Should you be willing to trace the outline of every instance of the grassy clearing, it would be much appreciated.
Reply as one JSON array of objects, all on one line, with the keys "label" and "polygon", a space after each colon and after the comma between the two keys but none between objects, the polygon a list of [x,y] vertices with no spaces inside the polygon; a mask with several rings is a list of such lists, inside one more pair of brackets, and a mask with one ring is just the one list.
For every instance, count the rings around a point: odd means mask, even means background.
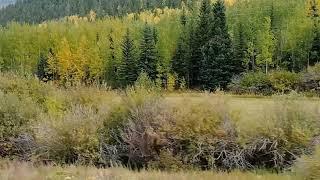
[{"label": "grassy clearing", "polygon": [[149,171],[144,171],[136,172],[121,168],[99,169],[92,167],[81,167],[71,166],[63,167],[45,166],[35,167],[29,164],[25,163],[12,163],[1,166],[0,171],[0,179],[5,180],[45,180],[43,179],[52,180],[165,180],[192,180],[196,179],[203,180],[294,180],[299,179],[293,175],[285,174],[274,174],[263,172],[258,173],[252,172],[243,172],[237,171],[229,173],[217,172],[203,172],[197,171],[181,172],[169,173],[171,172]]},{"label": "grassy clearing", "polygon": [[32,78],[24,78],[4,73],[0,78],[0,157],[40,164],[70,165],[75,164],[85,166],[108,167],[113,164],[119,164],[136,168],[145,168],[149,170],[161,170],[173,172],[183,170],[197,171],[201,170],[210,171],[224,170],[231,171],[238,169],[249,172],[255,169],[266,169],[281,172],[291,168],[298,157],[311,154],[319,143],[320,131],[320,100],[315,98],[311,99],[295,94],[265,98],[240,97],[219,93],[213,94],[205,93],[165,94],[158,91],[157,87],[147,87],[138,83],[133,87],[123,91],[114,91],[99,87],[89,87],[63,88],[50,84],[44,84]]}]

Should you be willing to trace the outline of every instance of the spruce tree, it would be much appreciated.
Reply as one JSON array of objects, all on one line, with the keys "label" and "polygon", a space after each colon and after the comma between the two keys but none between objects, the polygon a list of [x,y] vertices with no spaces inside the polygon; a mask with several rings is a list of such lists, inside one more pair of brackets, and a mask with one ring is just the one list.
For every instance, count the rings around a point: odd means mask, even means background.
[{"label": "spruce tree", "polygon": [[235,70],[235,66],[237,63],[233,55],[232,42],[229,36],[226,21],[224,1],[218,0],[215,4],[213,8],[214,20],[213,18],[212,30],[213,36],[207,44],[202,48],[202,52],[203,56],[201,67],[201,79],[203,88],[209,90],[213,90],[219,87],[226,88],[231,79],[234,74]]},{"label": "spruce tree", "polygon": [[183,29],[181,34],[179,38],[177,43],[177,47],[174,55],[172,59],[172,69],[177,75],[179,80],[187,80],[189,84],[189,65],[190,67],[189,58],[190,60],[189,53],[189,43],[187,27],[186,26],[187,22],[187,18],[185,14],[185,11],[183,11],[183,13],[181,17],[181,24]]},{"label": "spruce tree", "polygon": [[106,62],[105,79],[107,83],[114,87],[117,86],[117,81],[118,79],[117,76],[116,77],[118,69],[116,60],[115,49],[114,40],[112,36],[113,35],[113,31],[112,29],[109,35],[109,51],[110,53]]},{"label": "spruce tree", "polygon": [[248,48],[246,42],[245,35],[243,30],[244,28],[242,24],[239,24],[238,35],[238,40],[236,44],[235,45],[235,71],[234,73],[238,74],[243,72],[245,70],[244,63],[245,65],[244,60],[246,57],[246,52]]},{"label": "spruce tree", "polygon": [[318,5],[316,0],[310,0],[309,3],[310,3],[309,12],[309,17],[313,20],[314,24],[313,31],[314,38],[313,39],[312,46],[309,53],[309,57],[308,66],[312,66],[319,62],[320,56],[320,40],[319,23],[319,16],[320,18],[319,12]]},{"label": "spruce tree", "polygon": [[46,82],[52,80],[49,70],[48,58],[42,53],[41,52],[39,59],[37,67],[37,72],[36,74],[39,79],[40,80]]},{"label": "spruce tree", "polygon": [[140,57],[138,65],[139,67],[140,72],[146,72],[151,79],[154,80],[157,78],[157,63],[158,57],[156,49],[156,43],[155,45],[154,35],[151,27],[150,26],[146,24],[144,29],[143,31],[143,35],[140,46]]},{"label": "spruce tree", "polygon": [[183,11],[181,16],[180,17],[180,23],[181,23],[183,27],[185,27],[187,23],[187,18],[185,8],[183,8]]},{"label": "spruce tree", "polygon": [[201,5],[200,12],[199,21],[195,30],[190,33],[190,52],[191,50],[190,61],[191,66],[190,69],[190,83],[193,88],[200,86],[200,69],[202,57],[202,53],[201,50],[204,45],[209,41],[211,35],[209,34],[210,30],[211,26],[210,26],[212,18],[211,7],[210,0],[203,0]]},{"label": "spruce tree", "polygon": [[121,84],[126,86],[129,85],[133,85],[135,81],[136,81],[138,76],[137,67],[135,56],[135,52],[134,43],[130,36],[130,32],[128,28],[127,31],[127,32],[122,43],[122,61],[119,68],[119,77],[121,81]]},{"label": "spruce tree", "polygon": [[310,50],[308,66],[312,66],[319,62],[320,58],[320,32],[318,31],[316,31],[315,34],[315,36],[313,40],[311,50]]}]

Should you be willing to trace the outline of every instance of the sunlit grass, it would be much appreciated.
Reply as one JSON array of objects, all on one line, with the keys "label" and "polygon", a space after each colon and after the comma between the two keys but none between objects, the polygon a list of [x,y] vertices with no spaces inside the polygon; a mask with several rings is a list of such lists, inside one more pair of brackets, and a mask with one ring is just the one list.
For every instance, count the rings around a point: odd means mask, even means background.
[{"label": "sunlit grass", "polygon": [[121,168],[99,169],[93,167],[71,166],[64,167],[56,166],[40,166],[36,167],[27,163],[13,162],[1,166],[0,171],[0,180],[7,180],[51,180],[196,180],[194,179],[201,180],[293,180],[297,179],[294,175],[286,174],[276,174],[265,172],[244,172],[236,171],[228,173],[224,172],[205,171],[173,172],[147,171],[143,170],[139,172]]}]

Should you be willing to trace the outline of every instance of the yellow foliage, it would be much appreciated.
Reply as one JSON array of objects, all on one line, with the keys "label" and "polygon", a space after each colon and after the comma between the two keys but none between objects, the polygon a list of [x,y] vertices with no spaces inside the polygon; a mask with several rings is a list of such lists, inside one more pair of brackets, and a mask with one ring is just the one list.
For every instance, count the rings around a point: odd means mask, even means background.
[{"label": "yellow foliage", "polygon": [[74,56],[71,50],[71,48],[67,39],[65,38],[63,38],[61,43],[60,48],[57,54],[57,58],[58,62],[57,61],[59,75],[60,75],[63,80],[67,82],[71,80],[71,79],[75,74],[76,69],[75,66]]},{"label": "yellow foliage", "polygon": [[168,76],[167,89],[169,92],[173,92],[175,89],[176,81],[176,77],[174,75],[170,74]]},{"label": "yellow foliage", "polygon": [[314,13],[313,8],[316,8],[318,10],[318,14],[319,14],[320,6],[320,0],[307,0],[306,3],[307,1],[307,6],[306,4],[307,10],[306,8],[308,16],[313,17],[315,14],[314,15],[315,11]]}]

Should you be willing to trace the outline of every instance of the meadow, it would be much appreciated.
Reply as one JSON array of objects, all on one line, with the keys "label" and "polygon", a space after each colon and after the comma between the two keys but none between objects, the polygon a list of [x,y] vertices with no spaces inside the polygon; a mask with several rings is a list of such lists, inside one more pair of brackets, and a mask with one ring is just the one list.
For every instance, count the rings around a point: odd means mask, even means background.
[{"label": "meadow", "polygon": [[257,180],[255,179],[264,180],[294,180],[299,179],[293,175],[285,174],[274,174],[262,172],[261,173],[249,172],[245,173],[239,171],[230,173],[218,172],[201,172],[197,171],[187,172],[171,172],[149,171],[142,171],[138,172],[130,171],[126,169],[122,168],[100,169],[93,167],[81,167],[71,166],[65,167],[47,166],[35,167],[29,164],[23,163],[13,163],[11,164],[7,164],[4,168],[0,169],[0,178],[4,180],[17,180],[21,179],[30,180],[41,180],[45,179],[54,180],[71,180],[75,179],[80,180],[159,180],[163,179],[174,180],[191,180],[195,179],[206,180],[218,180],[222,179],[227,180]]},{"label": "meadow", "polygon": [[268,179],[294,179],[300,176],[309,179],[319,179],[319,153],[315,150],[319,144],[320,112],[320,98],[309,98],[297,93],[291,93],[286,95],[260,96],[250,95],[244,96],[234,95],[222,92],[167,92],[159,88],[146,77],[141,77],[130,89],[114,90],[100,85],[92,86],[63,87],[50,83],[44,83],[31,76],[23,77],[10,73],[2,73],[0,77],[0,154],[4,162],[0,169],[1,179],[18,179],[22,177],[34,179],[74,179],[161,179],[192,179],[199,176],[204,179]]}]

